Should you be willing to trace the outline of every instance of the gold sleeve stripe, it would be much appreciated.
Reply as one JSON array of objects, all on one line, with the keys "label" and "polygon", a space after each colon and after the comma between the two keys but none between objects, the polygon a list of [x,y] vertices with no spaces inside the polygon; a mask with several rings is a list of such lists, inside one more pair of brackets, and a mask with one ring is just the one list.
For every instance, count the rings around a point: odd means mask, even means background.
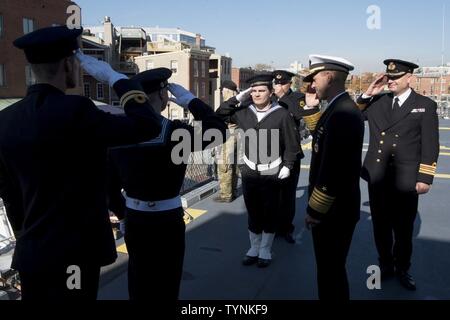
[{"label": "gold sleeve stripe", "polygon": [[310,196],[312,197],[319,202],[322,202],[324,204],[332,204],[334,200],[335,199],[327,199],[321,196],[317,193],[314,193]]},{"label": "gold sleeve stripe", "polygon": [[138,90],[132,90],[128,92],[127,92],[122,96],[120,100],[120,104],[123,106],[125,105],[125,101],[129,101],[131,96],[133,98],[140,96],[139,97],[143,95],[144,96],[146,96],[145,92]]},{"label": "gold sleeve stripe", "polygon": [[303,118],[309,130],[315,130],[315,128],[322,114],[320,111],[310,116],[304,116]]},{"label": "gold sleeve stripe", "polygon": [[327,213],[329,209],[329,207],[316,202],[315,200],[311,198],[309,202],[309,206],[316,211],[323,214]]},{"label": "gold sleeve stripe", "polygon": [[318,196],[313,194],[310,198],[317,202],[325,206],[331,205],[332,203],[332,201],[330,202],[324,200],[317,197]]},{"label": "gold sleeve stripe", "polygon": [[335,198],[327,195],[316,188],[315,188],[309,202],[309,206],[316,211],[323,214],[327,213],[331,207],[334,202]]},{"label": "gold sleeve stripe", "polygon": [[330,196],[321,191],[316,187],[313,192],[313,194],[316,194],[326,199],[326,200],[330,200],[334,201],[336,198],[337,197]]},{"label": "gold sleeve stripe", "polygon": [[436,174],[435,172],[427,171],[421,169],[420,171],[419,169],[419,173],[430,175],[435,176]]},{"label": "gold sleeve stripe", "polygon": [[434,170],[436,169],[436,165],[432,165],[420,164],[420,167],[423,168]]},{"label": "gold sleeve stripe", "polygon": [[436,174],[436,163],[433,163],[433,165],[420,164],[419,173],[425,174],[433,176],[437,175]]}]

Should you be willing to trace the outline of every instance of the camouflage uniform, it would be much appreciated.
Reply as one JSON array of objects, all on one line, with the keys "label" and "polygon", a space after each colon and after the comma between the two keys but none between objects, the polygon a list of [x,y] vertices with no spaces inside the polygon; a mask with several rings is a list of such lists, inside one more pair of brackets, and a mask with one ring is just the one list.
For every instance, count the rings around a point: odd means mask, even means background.
[{"label": "camouflage uniform", "polygon": [[229,124],[228,127],[231,136],[227,139],[226,143],[219,147],[218,148],[217,157],[221,160],[218,165],[218,175],[220,187],[220,193],[219,197],[224,200],[230,201],[234,199],[237,195],[238,168],[237,165],[237,139],[235,131],[237,127],[233,124]]}]

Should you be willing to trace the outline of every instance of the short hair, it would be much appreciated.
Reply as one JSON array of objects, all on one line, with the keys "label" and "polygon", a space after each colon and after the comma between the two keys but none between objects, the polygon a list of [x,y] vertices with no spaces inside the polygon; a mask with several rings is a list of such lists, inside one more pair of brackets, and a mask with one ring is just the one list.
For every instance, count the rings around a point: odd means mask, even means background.
[{"label": "short hair", "polygon": [[333,76],[333,82],[341,83],[345,83],[345,82],[347,79],[349,74],[345,72],[339,71],[329,71]]},{"label": "short hair", "polygon": [[[67,59],[66,57],[56,62],[45,63],[35,64],[31,64],[31,67],[32,71],[36,77],[36,78],[41,79],[50,80],[54,78],[58,73],[64,60]],[[72,56],[67,58],[69,59],[74,59],[74,56]]]}]

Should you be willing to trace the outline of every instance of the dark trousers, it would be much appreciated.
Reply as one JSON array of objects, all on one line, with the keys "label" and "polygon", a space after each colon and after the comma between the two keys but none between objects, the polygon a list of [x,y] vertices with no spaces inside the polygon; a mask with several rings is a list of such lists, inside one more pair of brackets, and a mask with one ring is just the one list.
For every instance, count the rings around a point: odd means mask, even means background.
[{"label": "dark trousers", "polygon": [[97,300],[97,295],[99,282],[100,266],[76,264],[80,269],[79,277],[80,285],[80,289],[69,289],[68,284],[77,283],[70,277],[76,274],[73,272],[67,272],[69,266],[54,267],[43,272],[19,272],[21,286],[22,300],[27,301],[39,300],[54,301]]},{"label": "dark trousers", "polygon": [[162,212],[140,212],[128,209],[126,217],[126,227],[125,240],[129,256],[128,275],[128,282],[129,296],[131,300],[163,301],[175,303],[178,298],[183,266],[185,247],[185,223],[183,218],[184,212],[182,207],[174,210]]},{"label": "dark trousers", "polygon": [[[317,277],[319,297],[320,300],[349,300],[349,288],[346,270],[346,261],[350,246],[353,234],[357,221],[346,221],[326,220],[312,228],[312,232],[317,269]],[[345,215],[344,211],[341,216]]]},{"label": "dark trousers", "polygon": [[394,267],[402,271],[406,271],[410,268],[413,245],[412,244],[414,222],[417,215],[418,205],[418,196],[416,192],[404,192],[397,190],[392,177],[389,176],[384,182],[376,185],[369,185],[369,196],[375,243],[378,252],[380,265],[381,268],[390,268]]},{"label": "dark trousers", "polygon": [[280,182],[281,186],[280,193],[279,209],[278,214],[279,224],[277,230],[278,234],[288,234],[293,233],[295,228],[293,222],[295,216],[296,206],[296,195],[299,177],[300,175],[300,167],[301,163],[299,159],[294,163],[294,167],[291,171],[290,177]]},{"label": "dark trousers", "polygon": [[242,189],[245,203],[248,213],[248,229],[255,234],[268,233],[275,233],[277,226],[277,216],[279,197],[279,189],[280,183],[278,180],[278,171],[270,175],[263,175],[256,171],[252,170],[245,165],[240,167],[242,178]]}]

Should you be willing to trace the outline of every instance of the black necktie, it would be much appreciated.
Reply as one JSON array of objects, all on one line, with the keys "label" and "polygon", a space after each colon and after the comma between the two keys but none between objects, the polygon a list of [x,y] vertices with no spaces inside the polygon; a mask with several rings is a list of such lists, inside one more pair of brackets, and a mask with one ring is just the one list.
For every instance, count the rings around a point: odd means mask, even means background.
[{"label": "black necktie", "polygon": [[399,98],[397,98],[399,97],[395,98],[393,106],[392,111],[393,114],[398,113],[396,112],[400,111],[401,108],[399,104]]},{"label": "black necktie", "polygon": [[399,97],[395,98],[394,102],[394,106],[392,107],[392,111],[397,112],[399,109],[400,111],[400,104],[398,103],[400,99],[398,98]]}]

